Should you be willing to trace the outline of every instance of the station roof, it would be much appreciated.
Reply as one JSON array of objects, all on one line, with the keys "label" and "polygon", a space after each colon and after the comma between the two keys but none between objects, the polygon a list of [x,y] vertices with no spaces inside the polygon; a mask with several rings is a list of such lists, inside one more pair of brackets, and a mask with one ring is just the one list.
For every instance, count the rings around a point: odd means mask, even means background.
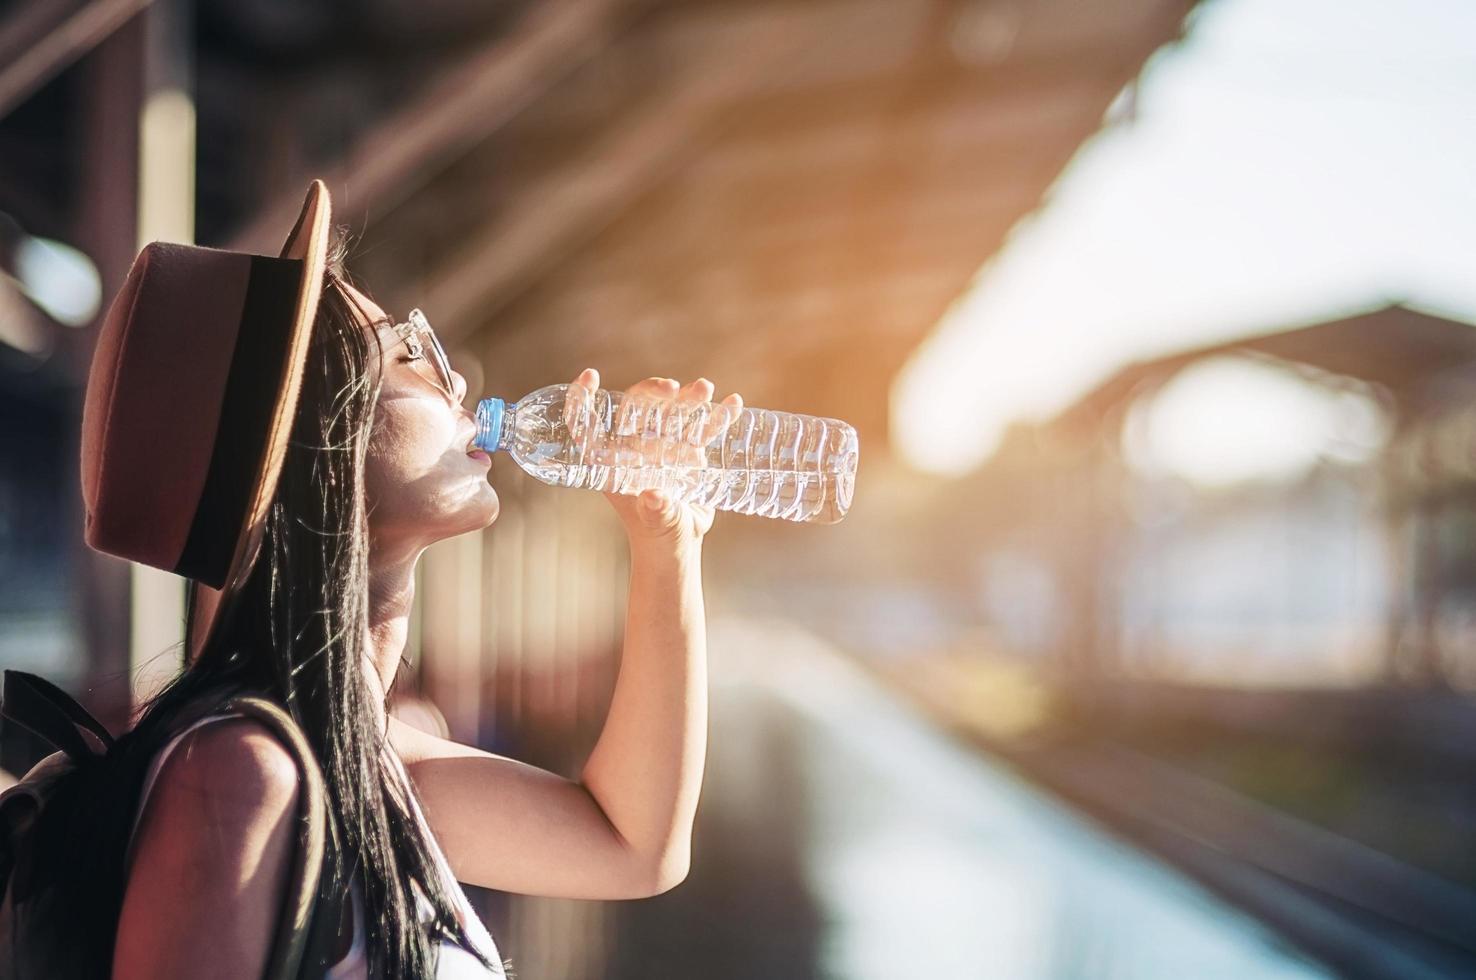
[{"label": "station roof", "polygon": [[1245,355],[1264,357],[1308,371],[1372,383],[1386,389],[1398,403],[1405,403],[1435,378],[1459,366],[1476,363],[1476,326],[1396,304],[1302,327],[1250,335],[1133,363],[1120,369],[1056,417],[1052,427],[1062,432],[1085,431],[1112,417],[1147,389],[1161,384],[1189,366],[1218,356]]},{"label": "station roof", "polygon": [[[276,248],[312,175],[327,178],[339,219],[360,241],[350,266],[389,310],[423,307],[486,392],[512,396],[596,365],[609,386],[625,386],[647,375],[706,376],[755,405],[848,419],[874,447],[885,443],[891,379],[1021,217],[1033,210],[1082,142],[1132,103],[1118,98],[1154,51],[1177,38],[1193,0],[1028,0],[959,4],[950,0],[596,0],[551,4],[438,0],[362,2],[362,17],[342,19],[342,1],[198,0],[187,44],[198,123],[196,222],[198,242],[264,251]],[[140,82],[121,30],[0,119],[0,204],[35,233],[76,242],[80,223],[130,220],[101,212],[133,185],[111,169],[105,113]],[[129,234],[103,229],[128,257],[101,262],[109,295],[132,257]],[[45,5],[59,24],[98,4],[55,0]],[[27,25],[0,15],[0,53]]]}]

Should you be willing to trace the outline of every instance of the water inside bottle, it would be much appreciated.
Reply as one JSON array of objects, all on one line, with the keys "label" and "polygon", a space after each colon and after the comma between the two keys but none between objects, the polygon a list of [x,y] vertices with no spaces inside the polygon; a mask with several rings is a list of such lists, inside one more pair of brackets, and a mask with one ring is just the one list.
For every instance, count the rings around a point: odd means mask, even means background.
[{"label": "water inside bottle", "polygon": [[635,495],[652,486],[670,493],[674,499],[737,513],[803,522],[831,523],[840,520],[852,502],[857,447],[854,429],[838,420],[749,408],[740,412],[727,405],[635,398],[602,390],[590,398],[571,391],[564,415],[568,433],[551,434],[550,443],[566,442],[574,450],[565,458],[539,465],[535,477],[559,484]]}]

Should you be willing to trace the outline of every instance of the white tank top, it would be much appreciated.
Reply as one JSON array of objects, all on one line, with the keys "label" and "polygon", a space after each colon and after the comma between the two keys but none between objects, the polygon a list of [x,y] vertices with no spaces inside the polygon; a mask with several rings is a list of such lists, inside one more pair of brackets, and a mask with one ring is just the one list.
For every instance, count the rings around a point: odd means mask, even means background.
[{"label": "white tank top", "polygon": [[[500,955],[493,940],[458,882],[415,797],[410,795],[411,808],[427,839],[433,859],[442,877],[444,886],[457,904],[458,917],[470,940],[498,969],[491,972],[467,950],[447,940],[440,941],[436,980],[486,980],[490,978],[505,978]],[[329,968],[324,980],[367,980],[367,962],[364,939],[365,929],[363,896],[358,880],[351,882],[350,897],[353,914],[353,943],[343,958]],[[179,732],[156,753],[147,770],[134,819],[134,824],[125,853],[130,859],[134,835],[148,795],[165,760],[185,734],[211,721],[241,716],[233,713],[217,713],[199,719]],[[421,923],[429,923],[432,917],[430,905],[419,890],[414,889]],[[391,757],[401,779],[409,782],[408,774],[398,756],[391,752]]]}]

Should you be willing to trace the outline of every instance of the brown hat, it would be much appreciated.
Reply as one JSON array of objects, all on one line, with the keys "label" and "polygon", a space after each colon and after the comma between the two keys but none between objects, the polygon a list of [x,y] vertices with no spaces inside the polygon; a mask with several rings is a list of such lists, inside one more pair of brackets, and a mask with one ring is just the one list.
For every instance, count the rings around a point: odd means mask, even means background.
[{"label": "brown hat", "polygon": [[332,204],[324,183],[312,181],[302,211],[278,258],[157,241],[142,248],[102,324],[90,369],[83,414],[81,474],[85,511],[85,540],[90,548],[192,578],[194,609],[189,656],[201,650],[254,562],[285,454],[324,276]]}]

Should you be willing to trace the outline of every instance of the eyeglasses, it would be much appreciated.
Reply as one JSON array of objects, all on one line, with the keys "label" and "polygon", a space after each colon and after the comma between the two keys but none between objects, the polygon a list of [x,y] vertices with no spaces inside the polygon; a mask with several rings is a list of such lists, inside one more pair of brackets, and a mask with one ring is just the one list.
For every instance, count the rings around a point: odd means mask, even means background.
[{"label": "eyeglasses", "polygon": [[398,337],[405,342],[413,359],[428,359],[435,369],[439,385],[447,396],[456,402],[457,398],[448,359],[443,348],[422,311],[417,308],[411,311],[406,322],[395,324],[393,328]]}]

